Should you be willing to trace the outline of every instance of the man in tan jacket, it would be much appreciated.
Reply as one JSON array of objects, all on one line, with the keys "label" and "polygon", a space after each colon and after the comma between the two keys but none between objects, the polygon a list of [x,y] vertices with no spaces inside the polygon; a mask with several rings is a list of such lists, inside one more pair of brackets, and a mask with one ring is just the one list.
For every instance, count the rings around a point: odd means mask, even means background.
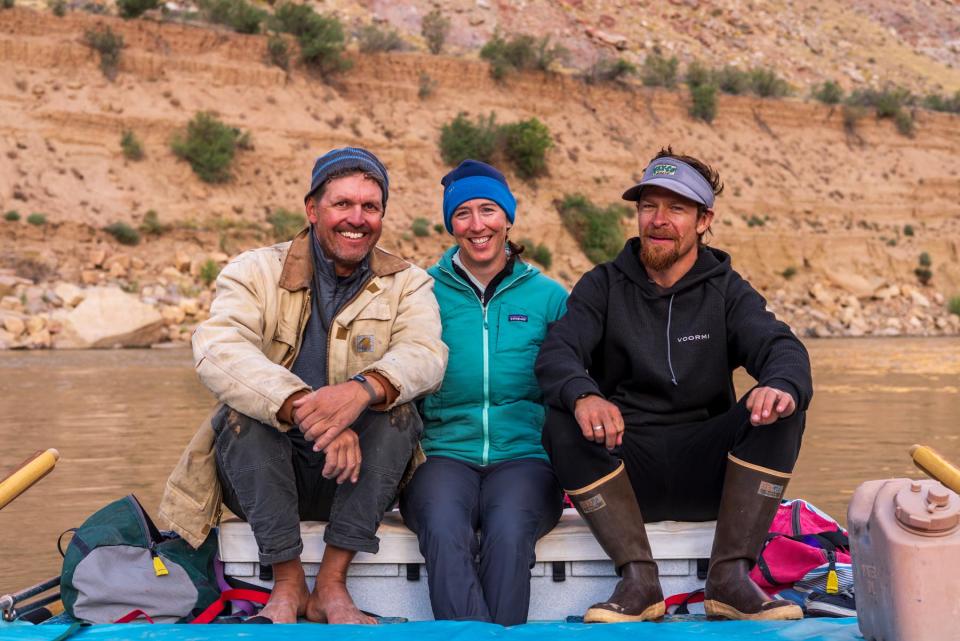
[{"label": "man in tan jacket", "polygon": [[[304,206],[310,225],[291,242],[246,252],[227,265],[219,276],[210,318],[198,327],[192,340],[198,376],[221,403],[196,434],[167,483],[159,513],[192,545],[199,546],[218,522],[222,504],[250,523],[259,549],[261,564],[272,566],[275,584],[261,621],[295,622],[298,616],[333,623],[370,623],[374,620],[358,611],[345,587],[347,569],[357,551],[378,552],[377,529],[417,448],[422,425],[411,401],[439,387],[448,357],[430,277],[421,269],[377,248],[390,185],[386,170],[374,154],[359,148],[335,149],[316,160]],[[326,520],[324,557],[312,593],[307,591],[301,557],[300,520]]]}]

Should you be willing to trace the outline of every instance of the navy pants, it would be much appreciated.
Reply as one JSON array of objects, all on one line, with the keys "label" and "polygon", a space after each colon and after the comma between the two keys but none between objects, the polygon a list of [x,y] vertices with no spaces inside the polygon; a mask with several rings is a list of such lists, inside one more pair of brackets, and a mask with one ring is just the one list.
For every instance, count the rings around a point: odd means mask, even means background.
[{"label": "navy pants", "polygon": [[326,456],[312,450],[313,443],[306,440],[297,428],[282,432],[225,406],[212,421],[216,436],[215,453],[224,504],[239,517],[249,522],[259,549],[260,564],[269,565],[298,558],[303,548],[300,532],[300,520],[328,521],[323,541],[342,549],[376,553],[380,547],[376,533],[385,511],[395,499],[399,483],[422,432],[422,422],[412,404],[403,404],[385,413],[366,410],[351,427],[358,435],[362,458],[359,481],[355,484],[348,481],[340,484],[321,475]]},{"label": "navy pants", "polygon": [[549,407],[543,431],[543,444],[565,489],[573,490],[585,487],[615,470],[623,461],[645,521],[677,520],[704,521],[716,519],[722,492],[728,452],[742,461],[790,474],[799,455],[806,413],[799,411],[770,425],[754,427],[750,422],[750,413],[742,400],[726,412],[701,422],[672,425],[646,425],[631,421],[626,415],[622,447],[610,452],[603,445],[585,440],[572,413]]},{"label": "navy pants", "polygon": [[530,597],[530,570],[535,564],[535,542],[555,526],[562,512],[562,492],[550,464],[541,459],[517,459],[482,467],[440,456],[431,456],[420,466],[401,496],[400,507],[405,522],[418,536],[420,550],[426,562],[431,603],[435,619],[479,620],[508,625],[526,623]]}]

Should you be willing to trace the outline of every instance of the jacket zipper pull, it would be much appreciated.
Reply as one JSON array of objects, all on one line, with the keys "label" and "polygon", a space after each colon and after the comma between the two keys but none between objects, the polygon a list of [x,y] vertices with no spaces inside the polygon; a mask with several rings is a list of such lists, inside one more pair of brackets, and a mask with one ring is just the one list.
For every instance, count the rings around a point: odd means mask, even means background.
[{"label": "jacket zipper pull", "polygon": [[839,582],[837,573],[835,569],[835,564],[836,558],[835,553],[828,551],[829,567],[826,584],[826,592],[829,594],[837,594],[839,591]]},{"label": "jacket zipper pull", "polygon": [[157,577],[168,575],[169,573],[162,560],[155,550],[151,549],[150,551],[151,553],[154,571]]}]

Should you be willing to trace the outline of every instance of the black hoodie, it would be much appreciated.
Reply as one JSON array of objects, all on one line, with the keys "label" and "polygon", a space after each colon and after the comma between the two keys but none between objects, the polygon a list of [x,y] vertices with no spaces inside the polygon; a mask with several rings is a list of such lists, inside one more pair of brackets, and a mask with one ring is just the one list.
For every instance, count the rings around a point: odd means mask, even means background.
[{"label": "black hoodie", "polygon": [[701,248],[694,266],[673,286],[664,290],[650,280],[638,256],[640,238],[631,238],[615,260],[598,266],[583,276],[568,298],[566,315],[552,325],[536,361],[536,373],[547,403],[572,412],[577,397],[586,393],[599,394],[618,405],[627,423],[666,425],[701,421],[728,411],[736,401],[731,372],[741,366],[763,386],[770,386],[792,394],[800,412],[807,409],[813,392],[807,350],[787,326],[766,309],[765,301],[730,265],[730,255],[710,247]]}]

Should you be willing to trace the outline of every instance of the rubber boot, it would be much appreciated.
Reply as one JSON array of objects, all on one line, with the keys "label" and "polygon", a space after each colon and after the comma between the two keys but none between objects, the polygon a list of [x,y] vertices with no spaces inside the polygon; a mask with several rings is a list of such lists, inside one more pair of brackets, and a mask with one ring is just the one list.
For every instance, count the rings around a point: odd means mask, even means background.
[{"label": "rubber boot", "polygon": [[584,623],[634,622],[660,619],[664,616],[665,606],[656,563],[653,559],[641,513],[626,471],[622,463],[615,471],[586,487],[566,492],[604,550],[613,561],[621,577],[612,596],[607,601],[592,605],[584,615]]},{"label": "rubber boot", "polygon": [[791,475],[748,463],[729,454],[705,591],[704,607],[708,617],[737,620],[787,620],[800,619],[804,616],[800,607],[787,601],[770,599],[749,577],[749,572],[755,564]]}]

